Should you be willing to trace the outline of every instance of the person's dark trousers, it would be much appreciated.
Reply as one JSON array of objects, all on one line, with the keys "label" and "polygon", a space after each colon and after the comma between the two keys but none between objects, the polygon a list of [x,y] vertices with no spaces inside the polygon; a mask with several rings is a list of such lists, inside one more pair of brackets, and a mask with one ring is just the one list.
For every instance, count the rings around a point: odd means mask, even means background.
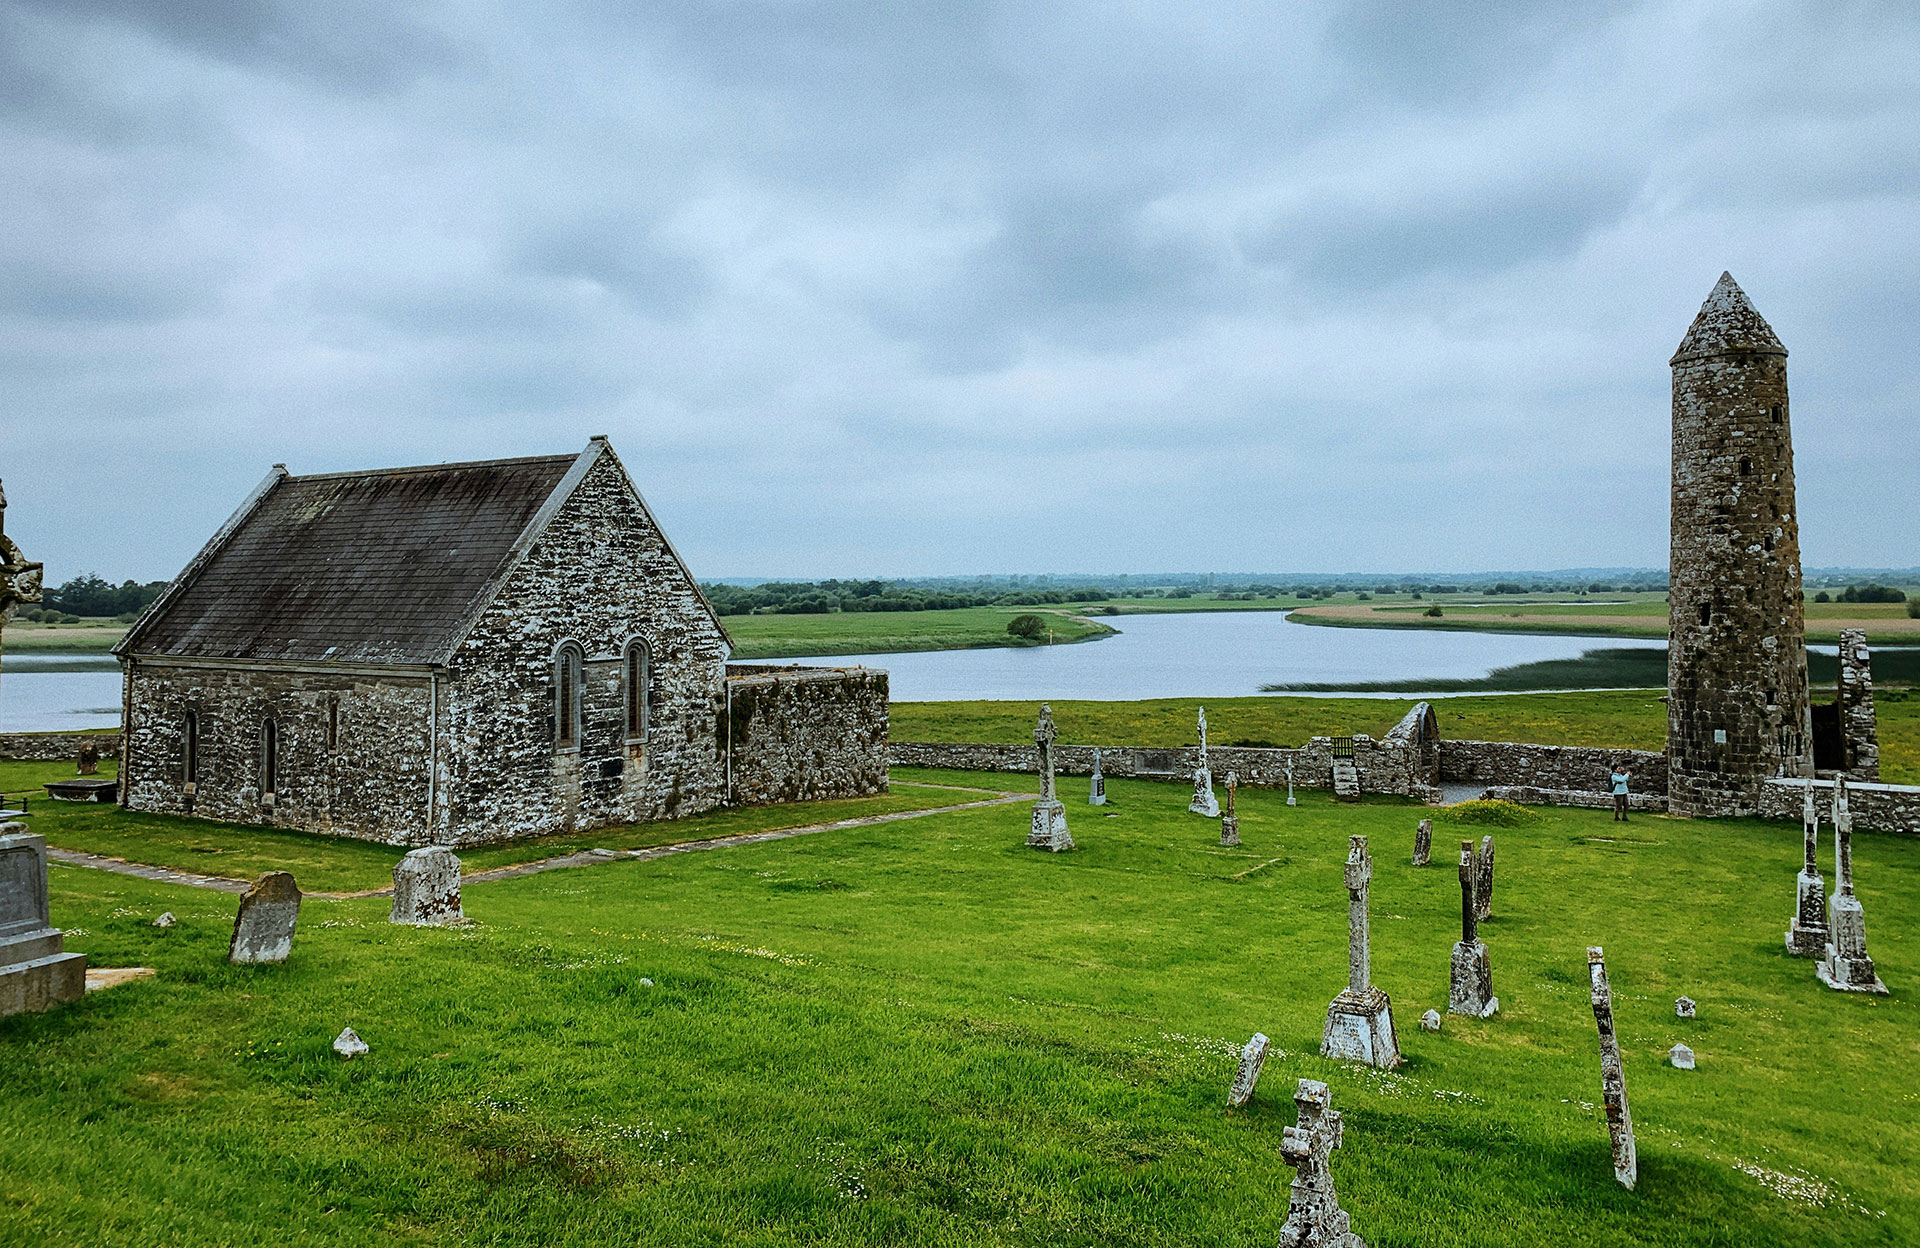
[{"label": "person's dark trousers", "polygon": [[1627,811],[1628,807],[1628,797],[1624,794],[1614,794],[1614,820],[1621,822],[1628,821]]}]

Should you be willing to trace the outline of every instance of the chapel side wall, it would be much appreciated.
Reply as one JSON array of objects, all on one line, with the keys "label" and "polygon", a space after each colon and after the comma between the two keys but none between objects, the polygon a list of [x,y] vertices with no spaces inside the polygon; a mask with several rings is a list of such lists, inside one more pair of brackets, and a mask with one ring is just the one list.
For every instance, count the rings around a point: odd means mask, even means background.
[{"label": "chapel side wall", "polygon": [[[427,844],[431,694],[427,677],[314,673],[272,668],[209,668],[148,665],[135,658],[128,680],[129,725],[123,736],[122,778],[125,803],[130,809],[316,832],[399,845]],[[278,760],[272,806],[262,800],[262,727],[270,716],[278,729]],[[197,775],[190,805],[185,784],[185,723],[190,709],[198,721]],[[328,747],[331,705],[339,706],[335,745]]]},{"label": "chapel side wall", "polygon": [[731,802],[749,805],[871,795],[886,792],[888,784],[889,685],[885,670],[857,669],[729,667],[727,702],[731,759]]},{"label": "chapel side wall", "polygon": [[[647,516],[617,462],[607,456],[591,469],[477,621],[451,660],[445,707],[447,844],[472,845],[620,823],[683,817],[716,807],[724,798],[722,679],[728,646],[702,599]],[[585,655],[584,730],[576,748],[556,748],[553,703],[553,661],[564,642],[576,643]],[[649,722],[643,739],[627,739],[623,654],[634,639],[646,642],[651,656]]]}]

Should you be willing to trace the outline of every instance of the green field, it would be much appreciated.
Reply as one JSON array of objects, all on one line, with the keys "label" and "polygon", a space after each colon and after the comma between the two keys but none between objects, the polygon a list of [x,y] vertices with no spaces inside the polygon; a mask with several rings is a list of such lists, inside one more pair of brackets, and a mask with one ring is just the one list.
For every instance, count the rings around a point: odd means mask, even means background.
[{"label": "green field", "polygon": [[734,659],[753,659],[1034,645],[1008,635],[1008,622],[1020,614],[1038,614],[1053,631],[1053,644],[1088,640],[1110,634],[1112,629],[1075,613],[1084,609],[1077,607],[984,607],[934,611],[741,615],[726,616],[722,620],[735,642]]},{"label": "green field", "polygon": [[[1668,606],[1662,593],[1596,595],[1592,603],[1573,602],[1563,596],[1529,595],[1491,601],[1486,595],[1443,596],[1416,601],[1401,594],[1364,603],[1349,595],[1300,606],[1289,616],[1294,622],[1337,627],[1371,627],[1654,638],[1667,636]],[[1808,642],[1833,644],[1842,628],[1863,628],[1872,644],[1920,644],[1920,620],[1909,617],[1904,603],[1884,604],[1808,603],[1803,603]],[[1425,613],[1437,605],[1443,613],[1439,618]]]},{"label": "green field", "polygon": [[[1663,689],[1431,698],[1443,738],[1663,750],[1667,731]],[[1205,700],[1212,745],[1298,746],[1314,735],[1384,735],[1415,703],[1410,699],[1269,696]],[[1062,742],[1091,745],[1179,746],[1196,743],[1195,698],[1130,701],[1052,701]],[[1040,703],[1007,701],[896,703],[891,707],[891,733],[894,740],[999,743],[1029,741]],[[1920,784],[1920,693],[1888,689],[1876,697],[1883,778],[1889,783]]]},{"label": "green field", "polygon": [[[1406,866],[1417,807],[1241,791],[1242,848],[1218,849],[1215,824],[1186,815],[1182,787],[1115,780],[1104,817],[1065,782],[1078,851],[1055,857],[1024,850],[1025,809],[994,808],[643,863],[623,863],[468,887],[466,929],[390,928],[384,899],[307,903],[287,966],[226,966],[232,897],[56,866],[52,913],[96,965],[151,965],[161,974],[45,1015],[0,1020],[0,1242],[38,1245],[363,1244],[1270,1245],[1279,1233],[1292,1174],[1279,1151],[1296,1078],[1327,1079],[1347,1127],[1334,1174],[1357,1231],[1372,1245],[1891,1245],[1920,1239],[1920,1105],[1910,1074],[1920,1043],[1911,987],[1920,980],[1920,840],[1864,834],[1854,843],[1858,878],[1888,999],[1834,995],[1780,948],[1799,855],[1797,828],[1748,822],[1638,820],[1624,831],[1600,812],[1548,811],[1537,826],[1502,831],[1493,921],[1483,926],[1503,1014],[1421,1032],[1417,1015],[1443,1003],[1459,898],[1453,869]],[[1316,1057],[1325,1004],[1346,978],[1345,836],[1373,837],[1374,980],[1392,994],[1407,1065],[1388,1075]],[[1625,1192],[1611,1179],[1583,950],[1607,947],[1640,1155],[1640,1186]],[[1274,1040],[1258,1095],[1244,1112],[1224,1112],[1237,1047],[1256,1029]],[[350,1024],[373,1050],[346,1064],[328,1046]],[[1661,1057],[1679,1039],[1699,1052],[1699,1070],[1676,1072]],[[1700,1018],[1675,1020],[1673,998],[1697,998]]]},{"label": "green field", "polygon": [[106,654],[126,632],[126,626],[113,621],[92,621],[69,625],[48,625],[14,620],[6,622],[0,644],[8,654],[33,653],[75,653]]}]

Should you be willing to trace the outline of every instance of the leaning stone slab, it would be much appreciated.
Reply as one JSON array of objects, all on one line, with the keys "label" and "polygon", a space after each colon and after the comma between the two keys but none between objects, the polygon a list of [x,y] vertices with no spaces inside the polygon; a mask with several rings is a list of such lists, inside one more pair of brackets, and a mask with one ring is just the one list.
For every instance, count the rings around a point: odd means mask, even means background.
[{"label": "leaning stone slab", "polygon": [[86,955],[65,952],[62,933],[50,925],[45,838],[28,833],[22,823],[0,823],[0,1017],[26,1012],[37,1012],[80,999],[85,993]]},{"label": "leaning stone slab", "polygon": [[1256,1032],[1244,1048],[1228,1097],[1229,1108],[1240,1108],[1253,1096],[1269,1047],[1269,1038],[1262,1033]]},{"label": "leaning stone slab", "polygon": [[1608,1123],[1614,1173],[1617,1180],[1630,1190],[1637,1182],[1637,1156],[1613,1014],[1611,991],[1604,962],[1604,953],[1601,947],[1589,947],[1587,951],[1589,964],[1592,1007],[1597,1026],[1601,1059],[1603,1100]]},{"label": "leaning stone slab", "polygon": [[1432,832],[1432,819],[1423,817],[1417,825],[1411,865],[1421,868],[1430,864]]},{"label": "leaning stone slab", "polygon": [[302,898],[293,876],[285,872],[269,872],[261,876],[241,897],[230,944],[229,962],[237,964],[280,963],[288,958]]},{"label": "leaning stone slab", "polygon": [[463,918],[461,895],[461,863],[455,854],[443,847],[429,847],[408,852],[394,867],[394,896],[389,921],[394,924],[417,925],[440,925],[458,922]]}]

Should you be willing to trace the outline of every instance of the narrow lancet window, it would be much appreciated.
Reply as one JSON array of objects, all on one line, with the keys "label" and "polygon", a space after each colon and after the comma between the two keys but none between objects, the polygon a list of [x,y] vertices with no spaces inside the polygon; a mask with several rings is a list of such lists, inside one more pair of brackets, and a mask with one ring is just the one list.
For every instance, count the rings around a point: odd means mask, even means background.
[{"label": "narrow lancet window", "polygon": [[271,795],[277,790],[278,740],[277,723],[270,718],[263,722],[261,741],[261,788],[263,795]]},{"label": "narrow lancet window", "polygon": [[583,666],[582,656],[576,647],[568,645],[562,647],[556,659],[554,675],[554,700],[556,743],[562,747],[572,747],[578,745],[581,734],[581,689]]},{"label": "narrow lancet window", "polygon": [[184,715],[182,744],[183,748],[183,782],[187,785],[196,785],[198,777],[199,724],[197,711],[189,710]]},{"label": "narrow lancet window", "polygon": [[625,668],[626,702],[626,735],[630,741],[643,741],[647,734],[650,706],[650,682],[651,670],[649,650],[644,642],[635,641],[627,648]]}]

